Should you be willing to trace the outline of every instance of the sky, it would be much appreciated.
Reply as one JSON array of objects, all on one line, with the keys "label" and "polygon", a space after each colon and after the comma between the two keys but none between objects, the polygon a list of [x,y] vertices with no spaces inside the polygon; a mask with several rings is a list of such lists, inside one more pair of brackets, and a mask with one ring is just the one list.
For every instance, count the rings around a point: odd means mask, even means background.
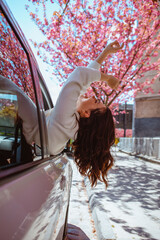
[{"label": "sky", "polygon": [[43,40],[44,38],[43,34],[39,31],[37,27],[31,19],[29,15],[29,14],[25,8],[25,4],[29,3],[28,2],[27,0],[5,0],[10,9],[18,23],[22,30],[36,58],[41,72],[44,78],[50,92],[53,103],[55,104],[61,88],[60,88],[58,80],[56,78],[49,70],[47,71],[45,70],[49,67],[37,56],[36,51],[33,45],[30,41],[31,38],[34,41],[38,41],[38,39],[39,39]]}]

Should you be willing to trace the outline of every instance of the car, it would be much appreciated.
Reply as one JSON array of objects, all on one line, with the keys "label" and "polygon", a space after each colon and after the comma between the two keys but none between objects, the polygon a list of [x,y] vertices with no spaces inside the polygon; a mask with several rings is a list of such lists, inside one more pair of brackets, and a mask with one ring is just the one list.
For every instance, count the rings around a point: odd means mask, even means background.
[{"label": "car", "polygon": [[0,0],[0,33],[1,37],[0,42],[0,224],[1,228],[0,235],[0,239],[5,240],[13,239],[17,240],[21,239],[26,240],[38,239],[51,240],[60,240],[65,238],[67,218],[72,180],[72,169],[67,155],[65,151],[55,156],[50,155],[48,149],[48,139],[46,121],[45,115],[46,111],[54,107],[48,90],[33,53],[23,33],[13,15],[4,0]]}]

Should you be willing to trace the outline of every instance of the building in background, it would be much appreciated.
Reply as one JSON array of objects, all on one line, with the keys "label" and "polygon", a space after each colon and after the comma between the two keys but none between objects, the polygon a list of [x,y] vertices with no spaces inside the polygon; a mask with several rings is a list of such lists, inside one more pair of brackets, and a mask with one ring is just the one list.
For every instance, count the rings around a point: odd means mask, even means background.
[{"label": "building in background", "polygon": [[160,137],[160,96],[157,92],[158,89],[160,89],[160,79],[158,79],[154,85],[154,89],[155,87],[156,89],[155,93],[149,96],[150,95],[146,95],[140,94],[135,98],[135,110],[134,129],[134,136],[137,137]]},{"label": "building in background", "polygon": [[[156,81],[151,86],[153,89],[154,93],[150,93],[146,95],[140,92],[138,94],[135,99],[134,107],[134,111],[133,132],[133,136],[136,137],[160,137],[160,77],[156,79]],[[157,72],[155,71],[148,71],[144,77],[140,79],[138,79],[139,82],[143,82],[146,78],[151,79],[155,76]],[[160,58],[160,51],[157,50],[159,54],[158,55],[157,57],[153,57],[150,61],[155,62]],[[153,2],[158,2],[159,4],[159,11],[160,9],[160,0],[153,0]]]},{"label": "building in background", "polygon": [[[160,137],[160,77],[155,80],[154,84],[151,84],[152,90],[153,88],[154,93],[150,93],[146,94],[139,92],[137,96],[135,98],[134,118],[133,135],[135,137]],[[150,71],[148,71],[143,78],[137,80],[140,82],[143,82],[147,77],[147,79],[151,79],[158,73],[154,70]],[[158,56],[151,59],[151,61],[155,62],[156,61],[160,58],[160,51]]]}]

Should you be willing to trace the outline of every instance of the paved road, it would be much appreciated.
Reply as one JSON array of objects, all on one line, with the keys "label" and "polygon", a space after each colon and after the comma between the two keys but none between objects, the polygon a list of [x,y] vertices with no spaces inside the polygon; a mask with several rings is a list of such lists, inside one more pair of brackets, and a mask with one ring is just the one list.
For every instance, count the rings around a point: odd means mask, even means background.
[{"label": "paved road", "polygon": [[96,201],[94,202],[95,206],[102,212],[108,216],[110,222],[117,239],[120,240],[130,240],[134,239],[139,240],[160,240],[160,165],[148,162],[123,153],[117,152],[115,156],[115,165],[108,176],[109,180],[109,186],[106,190],[103,184],[99,182],[96,188],[92,188],[92,194],[94,194]]}]

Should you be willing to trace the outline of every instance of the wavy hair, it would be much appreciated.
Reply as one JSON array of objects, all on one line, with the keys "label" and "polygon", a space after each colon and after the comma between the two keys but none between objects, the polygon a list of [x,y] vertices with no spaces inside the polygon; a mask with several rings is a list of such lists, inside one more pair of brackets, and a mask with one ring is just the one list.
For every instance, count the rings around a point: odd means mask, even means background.
[{"label": "wavy hair", "polygon": [[107,177],[108,170],[113,166],[114,160],[110,152],[110,147],[114,144],[115,140],[115,128],[112,114],[110,109],[108,107],[104,110],[100,109],[92,110],[89,118],[80,118],[79,123],[79,128],[76,139],[73,144],[73,148],[75,160],[81,174],[88,177],[90,181],[92,186],[94,186],[97,184],[97,180],[103,181],[107,187],[108,186]]}]

